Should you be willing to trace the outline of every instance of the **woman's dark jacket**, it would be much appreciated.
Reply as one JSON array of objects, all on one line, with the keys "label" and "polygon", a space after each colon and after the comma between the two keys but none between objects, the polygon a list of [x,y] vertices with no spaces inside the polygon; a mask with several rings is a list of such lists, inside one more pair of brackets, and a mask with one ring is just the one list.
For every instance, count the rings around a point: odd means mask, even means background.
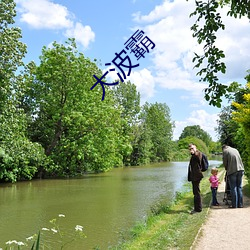
[{"label": "woman's dark jacket", "polygon": [[188,169],[188,181],[200,181],[203,177],[203,175],[201,169],[201,164],[202,154],[201,152],[197,150],[198,151],[194,152],[196,153],[191,155],[190,161]]}]

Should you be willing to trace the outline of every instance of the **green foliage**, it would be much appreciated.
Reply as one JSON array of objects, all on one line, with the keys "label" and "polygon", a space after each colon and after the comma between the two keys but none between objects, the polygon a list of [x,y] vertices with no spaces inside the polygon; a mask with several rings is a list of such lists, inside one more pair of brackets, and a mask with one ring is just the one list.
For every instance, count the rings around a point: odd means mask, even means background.
[{"label": "green foliage", "polygon": [[221,97],[227,93],[227,91],[231,91],[229,86],[219,83],[218,74],[226,72],[226,66],[224,62],[225,55],[223,51],[216,46],[216,35],[219,30],[224,30],[225,26],[222,21],[220,12],[219,7],[231,3],[230,8],[228,15],[233,16],[236,18],[244,16],[248,16],[250,19],[250,6],[248,0],[241,1],[233,0],[229,1],[229,0],[220,1],[214,0],[207,1],[203,1],[196,1],[196,8],[194,12],[190,14],[191,17],[196,15],[197,19],[190,29],[193,31],[193,37],[197,38],[199,44],[204,44],[203,49],[203,54],[199,56],[196,52],[192,62],[196,63],[194,67],[200,69],[197,75],[201,76],[200,81],[204,81],[209,83],[209,87],[205,89],[205,99],[212,105],[219,107],[221,107],[221,103],[222,101]]},{"label": "green foliage", "polygon": [[250,9],[249,5],[249,1],[247,0],[240,0],[242,1],[234,0],[222,0],[221,3],[222,7],[224,4],[229,5],[230,5],[230,9],[228,13],[228,15],[233,16],[236,18],[241,18],[243,16],[248,16],[249,20],[250,18],[250,14],[249,9]]},{"label": "green foliage", "polygon": [[250,122],[249,119],[249,108],[250,90],[249,85],[250,77],[249,73],[245,78],[248,82],[245,88],[239,87],[241,85],[234,83],[238,87],[234,89],[234,94],[230,96],[229,101],[232,101],[232,105],[227,107],[223,108],[219,116],[218,125],[217,131],[220,136],[220,140],[221,144],[227,144],[234,147],[238,149],[241,154],[245,167],[246,173],[249,178],[250,174],[250,161],[249,154],[250,150],[248,145],[249,135],[250,134],[249,127]]},{"label": "green foliage", "polygon": [[202,129],[201,129],[199,125],[194,125],[192,126],[188,126],[184,128],[179,138],[179,140],[189,136],[196,137],[203,141],[208,147],[212,141],[212,139],[210,135],[205,131]]},{"label": "green foliage", "polygon": [[209,149],[210,153],[214,154],[218,154],[222,152],[222,149],[221,144],[218,140],[218,142],[211,142],[210,147],[209,145]]},{"label": "green foliage", "polygon": [[140,110],[140,95],[137,91],[135,85],[129,81],[126,83],[120,83],[113,88],[113,93],[115,101],[119,109],[121,109],[121,114],[122,128],[120,132],[124,141],[123,143],[129,146],[129,150],[122,151],[123,161],[123,165],[139,165],[143,162],[138,162],[137,156],[138,148],[138,139],[139,139],[138,135],[140,132],[140,127],[138,117]]},{"label": "green foliage", "polygon": [[220,137],[219,140],[221,143],[221,145],[225,144],[230,145],[234,147],[237,147],[237,142],[236,144],[235,137],[237,132],[239,128],[239,124],[235,121],[232,118],[232,109],[229,105],[228,107],[224,107],[221,111],[219,115],[218,126],[216,130]]},{"label": "green foliage", "polygon": [[122,165],[122,156],[131,153],[130,146],[124,135],[120,133],[122,126],[121,112],[119,108],[115,108],[115,104],[110,91],[106,90],[106,94],[105,101],[101,102],[101,92],[89,90],[95,81],[93,74],[100,77],[102,73],[97,66],[82,54],[78,52],[74,39],[69,39],[65,45],[54,42],[52,48],[43,48],[39,67],[31,63],[28,68],[29,75],[26,80],[29,85],[29,90],[23,104],[25,107],[30,106],[29,133],[30,138],[35,142],[41,143],[45,149],[46,155],[52,159],[58,168],[51,169],[44,169],[47,173],[55,175],[74,175],[83,173],[87,171],[107,171],[115,166]]},{"label": "green foliage", "polygon": [[1,130],[0,139],[1,154],[0,169],[0,179],[7,181],[16,182],[17,180],[28,179],[32,179],[40,167],[48,163],[46,157],[44,153],[44,149],[39,144],[30,142],[25,135],[26,124],[25,123],[25,116],[22,112],[16,113],[6,109],[0,116],[0,132]]},{"label": "green foliage", "polygon": [[[249,155],[250,151],[249,143],[248,142],[250,138],[250,131],[249,127],[250,121],[250,90],[250,82],[248,82],[246,86],[246,91],[242,91],[244,93],[240,99],[238,95],[235,102],[232,102],[232,105],[236,110],[232,112],[232,116],[233,120],[239,124],[239,130],[238,128],[237,133],[235,136],[235,141],[240,142],[241,144],[239,148],[239,150],[243,156],[243,160],[245,164],[245,170],[248,177],[250,176],[250,159]],[[249,80],[249,76],[245,78]],[[238,100],[240,101],[238,103],[237,100]]]},{"label": "green foliage", "polygon": [[150,150],[150,158],[151,162],[166,161],[170,160],[172,142],[173,124],[170,118],[170,111],[168,106],[164,103],[160,103],[150,104],[146,102],[142,107],[141,118],[141,122],[144,126],[144,128],[148,133],[144,135],[148,135],[152,144],[152,148]]},{"label": "green foliage", "polygon": [[207,156],[209,153],[209,151],[206,145],[203,141],[196,137],[195,137],[190,136],[186,137],[178,141],[178,145],[179,149],[184,149],[182,150],[186,149],[187,152],[189,152],[188,147],[189,144],[191,143],[195,144],[198,150],[206,154]]},{"label": "green foliage", "polygon": [[151,139],[151,132],[148,128],[145,123],[143,123],[137,125],[133,127],[133,139],[132,144],[133,150],[131,154],[130,159],[131,165],[143,165],[147,164],[151,162],[151,152],[153,147],[153,143]]},{"label": "green foliage", "polygon": [[140,112],[140,96],[132,82],[122,83],[114,87],[106,89],[105,101],[101,101],[103,90],[98,84],[92,92],[90,88],[96,83],[93,74],[100,78],[103,74],[96,64],[79,52],[74,39],[69,39],[63,44],[54,42],[50,48],[43,47],[38,66],[33,61],[25,66],[22,60],[26,52],[26,47],[20,40],[22,31],[14,26],[15,6],[14,0],[5,0],[0,2],[0,86],[1,90],[0,97],[0,180],[15,182],[15,181],[37,177],[58,176],[74,176],[91,171],[97,172],[106,171],[116,166],[145,164],[158,161],[167,161],[173,159],[172,138],[173,123],[170,118],[170,110],[166,104],[145,104]]},{"label": "green foliage", "polygon": [[77,224],[74,229],[65,230],[63,227],[63,221],[61,221],[61,218],[65,218],[65,214],[58,214],[59,219],[55,218],[50,221],[50,226],[41,228],[38,233],[26,238],[25,242],[14,240],[10,240],[5,244],[10,246],[5,248],[5,250],[14,250],[16,245],[18,249],[29,249],[33,250],[46,249],[64,249],[73,242],[79,240],[83,240],[87,237],[83,231],[83,226]]},{"label": "green foliage", "polygon": [[210,207],[211,197],[209,182],[206,177],[205,179],[201,184],[201,191],[203,194],[203,211],[191,217],[188,211],[193,207],[193,196],[190,185],[186,186],[187,190],[181,193],[177,193],[174,201],[170,204],[162,203],[151,209],[151,215],[148,216],[145,221],[138,223],[131,231],[130,237],[113,249],[152,249],[156,250],[169,249],[190,249],[197,236],[199,230],[206,218],[209,207]]},{"label": "green foliage", "polygon": [[114,98],[121,108],[121,117],[125,119],[128,124],[129,125],[136,124],[138,121],[138,115],[140,111],[140,93],[136,90],[136,85],[129,81],[125,83],[121,82],[113,88],[113,90]]},{"label": "green foliage", "polygon": [[1,87],[0,96],[0,112],[2,111],[7,103],[14,104],[12,103],[15,99],[12,94],[19,94],[13,92],[19,83],[17,80],[16,72],[18,68],[23,65],[22,59],[26,52],[26,45],[19,40],[22,38],[21,31],[19,28],[13,26],[14,22],[14,18],[16,15],[15,7],[16,5],[13,0],[4,0],[0,2],[0,65],[0,89]]},{"label": "green foliage", "polygon": [[40,230],[37,237],[37,239],[33,244],[31,250],[35,250],[33,249],[38,250],[39,250],[40,242]]},{"label": "green foliage", "polygon": [[24,111],[20,105],[20,98],[23,96],[25,87],[22,73],[16,72],[24,65],[22,59],[26,52],[26,45],[21,42],[21,30],[13,26],[14,22],[14,18],[16,14],[14,1],[9,0],[5,0],[0,2],[0,70],[0,145],[1,150],[0,171],[0,179],[2,180],[14,182],[21,179],[32,179],[40,166],[45,164],[46,160],[44,155],[43,148],[38,144],[34,144],[29,141],[26,135],[26,131],[27,127],[26,118]]},{"label": "green foliage", "polygon": [[182,149],[184,148],[180,149],[177,149],[174,153],[172,157],[172,160],[176,161],[189,160],[190,156],[190,152],[186,149]]}]

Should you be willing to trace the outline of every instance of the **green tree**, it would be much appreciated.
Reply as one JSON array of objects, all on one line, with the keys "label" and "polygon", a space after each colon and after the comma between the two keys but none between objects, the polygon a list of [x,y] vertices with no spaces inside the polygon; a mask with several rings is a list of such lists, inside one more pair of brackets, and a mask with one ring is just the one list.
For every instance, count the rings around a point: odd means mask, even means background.
[{"label": "green tree", "polygon": [[46,159],[42,147],[38,144],[31,143],[27,138],[26,133],[27,126],[26,117],[23,110],[20,106],[19,100],[23,97],[25,86],[23,80],[23,74],[19,72],[24,64],[22,60],[26,52],[26,45],[21,42],[20,40],[22,36],[20,29],[14,26],[14,18],[16,14],[15,8],[16,6],[14,1],[10,0],[2,0],[0,3],[0,90],[0,149],[1,153],[0,166],[0,179],[14,182],[20,179],[29,179],[33,178],[38,169],[41,165],[46,164]]},{"label": "green tree", "polygon": [[193,37],[197,38],[198,44],[204,44],[203,49],[203,54],[199,55],[196,52],[192,62],[195,62],[195,67],[199,69],[198,75],[202,78],[199,80],[204,81],[209,83],[209,87],[205,89],[205,99],[211,104],[215,106],[221,107],[221,103],[222,101],[221,97],[232,90],[228,86],[219,82],[218,73],[226,73],[226,66],[224,62],[225,55],[222,49],[218,48],[216,44],[216,35],[219,30],[225,30],[225,25],[223,24],[219,8],[221,6],[230,5],[230,10],[227,14],[236,18],[240,18],[247,15],[250,20],[250,7],[249,0],[220,0],[222,1],[214,0],[200,0],[196,2],[196,10],[189,16],[196,16],[197,18],[196,22],[192,25],[191,29],[193,32]]},{"label": "green tree", "polygon": [[248,123],[249,115],[248,111],[250,91],[249,84],[250,78],[248,74],[245,78],[248,83],[245,88],[240,87],[239,83],[234,83],[237,88],[235,88],[235,92],[228,98],[232,105],[227,107],[223,108],[219,116],[218,125],[217,131],[220,136],[220,143],[229,145],[237,148],[241,154],[245,165],[247,170],[249,167],[249,155],[248,140],[247,140],[249,132],[249,127]]},{"label": "green tree", "polygon": [[189,136],[196,137],[203,141],[207,146],[208,148],[212,140],[211,136],[198,125],[194,125],[192,126],[188,126],[184,128],[179,138],[180,141],[182,139]]},{"label": "green tree", "polygon": [[[30,77],[26,79],[29,84],[29,96],[23,101],[31,104],[32,110],[30,113],[30,126],[29,134],[33,141],[41,143],[45,149],[46,155],[52,159],[57,167],[43,170],[51,174],[72,175],[89,171],[106,171],[114,167],[122,164],[122,151],[130,150],[129,146],[124,139],[120,131],[122,127],[122,123],[120,118],[121,110],[117,108],[109,89],[106,90],[105,100],[101,102],[102,89],[89,90],[96,83],[93,74],[100,78],[102,74],[101,70],[92,62],[81,53],[78,52],[74,39],[69,39],[65,45],[54,42],[52,48],[43,48],[39,67],[32,63],[29,66]],[[25,102],[23,106],[28,106]]]},{"label": "green tree", "polygon": [[133,135],[132,146],[133,150],[130,156],[130,161],[131,165],[144,165],[150,163],[152,160],[151,154],[152,155],[153,144],[151,136],[152,136],[151,131],[147,126],[148,125],[144,122],[143,122],[133,126]]},{"label": "green tree", "polygon": [[125,83],[121,82],[113,88],[114,94],[115,99],[119,105],[122,111],[121,113],[121,117],[125,119],[128,125],[132,125],[137,123],[138,121],[138,115],[140,111],[140,93],[136,90],[136,85],[129,81]]},{"label": "green tree", "polygon": [[[242,127],[240,123],[233,119],[233,112],[237,110],[234,106],[230,105],[231,106],[224,107],[221,111],[219,115],[218,126],[216,130],[220,137],[219,141],[223,144],[227,144],[232,146],[238,148],[241,153],[243,153],[245,148],[245,141],[243,138],[243,132]],[[235,85],[231,88],[235,90],[231,94],[227,96],[227,99],[231,102],[235,102],[241,104],[247,104],[247,102],[244,97],[245,95],[250,93],[250,91],[248,87],[242,87],[239,83],[235,82],[230,85]],[[249,83],[250,78],[248,74],[245,78]]]},{"label": "green tree", "polygon": [[129,143],[131,146],[132,153],[128,155],[128,150],[122,151],[123,157],[123,161],[124,165],[137,165],[134,154],[137,154],[137,150],[138,138],[139,126],[138,121],[138,117],[140,110],[140,93],[136,90],[136,86],[132,83],[129,80],[126,84],[121,82],[113,88],[113,92],[116,103],[117,101],[117,105],[121,110],[122,128],[121,133],[123,134],[123,138],[127,141],[123,143]]},{"label": "green tree", "polygon": [[208,148],[204,142],[200,139],[196,137],[192,136],[189,136],[179,140],[178,142],[178,146],[180,150],[185,150],[186,154],[190,156],[189,149],[188,151],[188,146],[191,142],[192,143],[196,145],[198,150],[206,154],[207,156],[209,153],[209,152]]},{"label": "green tree", "polygon": [[151,154],[150,158],[151,162],[164,161],[170,160],[171,157],[173,128],[174,124],[171,120],[169,107],[164,103],[160,103],[150,104],[146,102],[142,108],[141,119],[141,123],[144,127],[143,128],[147,131],[147,135],[149,135],[151,143],[152,143]]},{"label": "green tree", "polygon": [[216,141],[218,142],[211,142],[209,149],[210,153],[213,154],[220,154],[222,151],[222,149],[220,141]]},{"label": "green tree", "polygon": [[232,105],[235,109],[232,112],[232,118],[237,124],[238,122],[238,128],[236,136],[235,134],[235,139],[238,145],[237,145],[243,157],[243,160],[245,164],[246,173],[249,179],[250,175],[250,159],[249,155],[250,151],[249,143],[248,142],[250,138],[250,131],[249,127],[250,121],[250,82],[249,75],[245,78],[248,82],[245,89],[244,93],[241,98],[237,98],[239,97],[237,96],[236,100],[243,100],[241,103],[236,101],[232,101]]},{"label": "green tree", "polygon": [[231,106],[227,106],[229,107],[224,107],[221,111],[219,115],[218,124],[218,128],[217,126],[216,130],[219,135],[219,140],[223,146],[224,143],[225,144],[235,147],[237,147],[236,143],[235,142],[235,136],[239,128],[239,123],[233,120],[232,117],[232,110]]},{"label": "green tree", "polygon": [[[0,111],[3,111],[7,105],[13,104],[15,99],[13,95],[13,91],[19,90],[20,79],[16,75],[17,70],[19,67],[24,65],[22,59],[26,53],[26,45],[19,40],[22,38],[21,30],[13,25],[14,23],[14,18],[16,15],[15,9],[16,5],[13,0],[4,0],[0,2],[0,89],[1,87],[0,96]],[[15,94],[19,94],[16,91]]]}]

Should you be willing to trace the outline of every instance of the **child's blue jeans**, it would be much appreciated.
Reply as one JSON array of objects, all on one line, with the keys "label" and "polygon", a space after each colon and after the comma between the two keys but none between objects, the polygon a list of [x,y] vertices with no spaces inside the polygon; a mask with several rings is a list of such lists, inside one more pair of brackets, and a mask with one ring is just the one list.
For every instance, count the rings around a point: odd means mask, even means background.
[{"label": "child's blue jeans", "polygon": [[212,195],[212,205],[215,205],[213,206],[218,205],[217,196],[217,189],[219,188],[215,187],[211,187]]}]

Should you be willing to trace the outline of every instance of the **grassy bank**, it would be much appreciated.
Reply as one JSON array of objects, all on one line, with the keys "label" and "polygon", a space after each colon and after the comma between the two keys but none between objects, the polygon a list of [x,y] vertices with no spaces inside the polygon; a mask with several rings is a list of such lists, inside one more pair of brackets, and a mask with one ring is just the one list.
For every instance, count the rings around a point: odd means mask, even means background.
[{"label": "grassy bank", "polygon": [[[159,204],[151,209],[151,213],[148,217],[146,221],[138,224],[131,230],[129,237],[126,237],[126,240],[119,245],[110,249],[116,250],[115,249],[120,250],[124,249],[128,250],[149,249],[159,250],[168,249],[190,249],[201,226],[205,221],[208,211],[211,199],[210,184],[206,176],[201,182],[201,187],[203,207],[203,211],[197,214],[191,215],[189,213],[193,208],[193,195],[191,189],[191,184],[186,185],[184,191],[176,194],[175,200],[169,206],[163,205],[165,203]],[[221,169],[221,179],[223,174]]]}]

